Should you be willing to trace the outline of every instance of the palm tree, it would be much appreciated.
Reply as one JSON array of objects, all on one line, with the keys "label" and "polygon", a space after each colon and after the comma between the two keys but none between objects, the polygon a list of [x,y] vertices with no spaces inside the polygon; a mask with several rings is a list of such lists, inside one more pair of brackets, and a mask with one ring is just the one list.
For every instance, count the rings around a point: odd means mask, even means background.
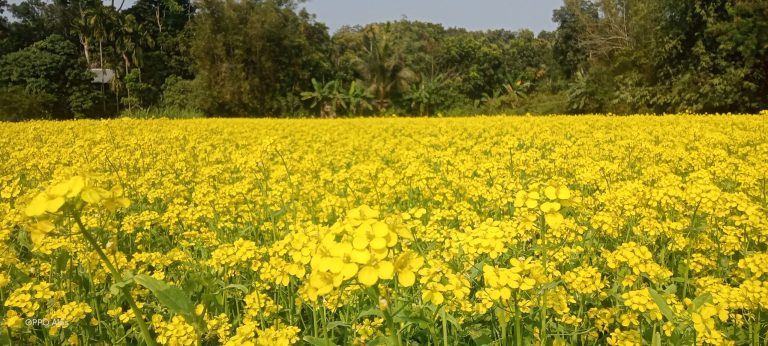
[{"label": "palm tree", "polygon": [[373,102],[379,112],[384,111],[391,103],[391,98],[397,93],[406,90],[409,84],[417,79],[415,73],[405,65],[402,55],[393,45],[387,36],[385,31],[378,26],[372,26],[366,30],[364,38],[364,54],[362,58],[358,57],[355,64],[355,68],[367,85],[367,89],[374,98]]},{"label": "palm tree", "polygon": [[[87,32],[98,42],[99,50],[99,67],[105,70],[105,46],[109,49],[110,57],[108,63],[115,71],[116,77],[112,79],[110,87],[115,93],[119,105],[119,95],[124,88],[121,79],[129,74],[132,66],[140,67],[142,63],[143,46],[153,46],[154,42],[144,26],[136,21],[135,17],[131,15],[124,15],[112,7],[99,4],[83,11],[81,17],[75,25]],[[123,64],[123,73],[115,67]],[[125,89],[128,93],[130,98],[130,90]]]},{"label": "palm tree", "polygon": [[[105,66],[104,59],[104,42],[112,39],[112,22],[115,16],[115,12],[107,8],[100,3],[86,7],[80,7],[80,17],[76,18],[73,24],[78,32],[81,43],[84,48],[84,52],[89,68],[94,66],[90,54],[92,40],[98,42],[99,56],[99,68],[102,69],[102,75],[104,75]],[[106,107],[105,98],[102,97],[102,103],[103,111],[106,112]],[[102,96],[105,94],[104,85],[102,82],[101,87]]]},{"label": "palm tree", "polygon": [[83,47],[84,52],[84,56],[88,67],[91,68],[92,64],[90,52],[91,52],[91,39],[92,35],[90,26],[86,15],[86,11],[81,5],[79,8],[79,16],[74,18],[72,22],[72,25],[76,32],[77,32],[79,41]]},{"label": "palm tree", "polygon": [[[133,15],[117,16],[116,27],[116,32],[114,43],[115,49],[120,55],[123,61],[125,71],[124,78],[130,74],[132,65],[138,66],[138,74],[139,84],[141,81],[141,72],[140,68],[143,64],[143,46],[154,47],[154,42],[151,36],[142,24],[138,23]],[[131,98],[131,89],[126,86],[125,90],[129,99]],[[129,112],[132,110],[132,103],[128,103]]]},{"label": "palm tree", "polygon": [[99,4],[99,5],[84,10],[81,17],[83,22],[82,25],[84,29],[89,31],[91,36],[99,42],[99,67],[103,69],[104,67],[104,55],[103,48],[105,41],[111,41],[114,37],[114,33],[112,29],[117,13],[112,9]]},{"label": "palm tree", "polygon": [[143,46],[154,47],[154,41],[151,36],[145,28],[143,24],[139,24],[133,15],[128,15],[124,16],[118,16],[116,23],[117,24],[114,43],[117,50],[123,60],[126,76],[129,72],[132,65],[139,67],[143,64]]}]

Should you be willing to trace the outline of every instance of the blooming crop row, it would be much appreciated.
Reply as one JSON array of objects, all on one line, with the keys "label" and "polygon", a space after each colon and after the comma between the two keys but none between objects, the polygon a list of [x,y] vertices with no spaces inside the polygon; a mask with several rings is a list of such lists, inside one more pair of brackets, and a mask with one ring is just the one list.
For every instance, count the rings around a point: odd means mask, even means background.
[{"label": "blooming crop row", "polygon": [[[295,343],[377,345],[457,344],[766,345],[768,334],[768,116],[682,116],[306,120],[118,120],[0,124],[0,344],[290,345]],[[47,325],[28,321],[64,321]]]}]

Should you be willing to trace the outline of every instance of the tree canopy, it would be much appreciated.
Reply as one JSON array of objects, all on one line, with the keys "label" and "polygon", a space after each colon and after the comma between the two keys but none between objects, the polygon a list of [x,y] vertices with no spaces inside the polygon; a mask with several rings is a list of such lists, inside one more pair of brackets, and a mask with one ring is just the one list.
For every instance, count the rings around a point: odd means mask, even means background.
[{"label": "tree canopy", "polygon": [[[439,24],[405,20],[342,28],[334,33],[300,6],[301,1],[279,0],[139,0],[127,9],[124,2],[24,0],[13,4],[0,0],[0,101],[7,105],[0,108],[3,119],[97,117],[113,117],[121,114],[191,112],[213,116],[318,116],[327,106],[338,116],[395,114],[416,115],[570,113],[756,112],[768,108],[768,3],[763,1],[719,0],[704,2],[684,2],[668,0],[565,0],[551,18],[559,26],[553,32],[495,30],[480,32],[445,27]],[[88,69],[111,69],[117,76],[108,84],[91,83]]]}]

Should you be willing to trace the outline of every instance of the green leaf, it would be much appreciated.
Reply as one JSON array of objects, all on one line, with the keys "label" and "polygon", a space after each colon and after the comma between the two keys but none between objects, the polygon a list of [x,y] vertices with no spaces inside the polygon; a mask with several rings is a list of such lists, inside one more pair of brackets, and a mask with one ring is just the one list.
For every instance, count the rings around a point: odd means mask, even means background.
[{"label": "green leaf", "polygon": [[361,312],[358,314],[355,320],[359,320],[359,319],[364,317],[371,316],[383,317],[383,314],[381,310],[377,309],[370,309]]},{"label": "green leaf", "polygon": [[539,292],[540,294],[547,293],[545,292],[556,287],[560,284],[561,281],[560,280],[556,280],[548,283],[544,285],[539,289]]},{"label": "green leaf", "polygon": [[461,324],[456,320],[454,316],[449,313],[447,313],[442,307],[442,318],[445,318],[447,322],[448,322],[454,326],[457,330],[461,330],[462,328]]},{"label": "green leaf", "polygon": [[124,273],[124,280],[119,282],[116,282],[111,285],[109,289],[112,294],[116,296],[120,295],[121,293],[123,288],[128,286],[134,283],[134,279],[135,277],[129,273]]},{"label": "green leaf", "polygon": [[652,298],[662,313],[668,320],[673,321],[675,320],[676,316],[669,306],[664,298],[654,289],[648,288],[648,290]]},{"label": "green leaf", "polygon": [[406,322],[416,324],[422,328],[426,328],[430,325],[432,321],[421,315],[417,313],[410,311],[404,311],[393,316],[393,322],[398,323]]},{"label": "green leaf", "polygon": [[222,288],[222,290],[232,289],[236,289],[241,291],[246,294],[250,293],[249,292],[246,286],[238,284],[231,284]]},{"label": "green leaf", "polygon": [[339,327],[350,328],[350,326],[349,324],[342,321],[331,321],[333,322],[329,322],[326,326],[326,330],[329,331]]},{"label": "green leaf", "polygon": [[144,274],[139,274],[134,277],[135,282],[145,287],[151,291],[162,305],[169,309],[170,311],[175,313],[189,316],[193,315],[194,306],[185,292],[179,288],[170,286],[165,282]]},{"label": "green leaf", "polygon": [[391,338],[384,336],[379,336],[375,338],[374,338],[367,343],[366,345],[374,346],[387,345],[394,345],[394,344]]},{"label": "green leaf", "polygon": [[0,328],[0,343],[8,345],[12,345],[13,344],[11,340],[9,334],[8,336],[7,328]]},{"label": "green leaf", "polygon": [[693,300],[690,311],[698,311],[699,308],[703,305],[707,303],[712,301],[712,297],[710,293],[704,293]]},{"label": "green leaf", "polygon": [[214,298],[215,300],[218,305],[223,307],[225,302],[225,298],[221,295],[217,294]]},{"label": "green leaf", "polygon": [[478,330],[468,330],[468,334],[476,346],[480,346],[492,344],[493,340],[491,331],[487,329],[482,329]]},{"label": "green leaf", "polygon": [[486,262],[486,260],[484,259],[477,263],[470,268],[469,274],[470,280],[474,281],[478,281],[476,280],[482,273],[482,269]]},{"label": "green leaf", "polygon": [[334,346],[337,345],[330,340],[331,339],[308,336],[304,336],[303,340],[312,345],[317,346]]},{"label": "green leaf", "polygon": [[70,258],[70,257],[69,253],[65,252],[63,252],[57,257],[56,262],[56,267],[55,265],[56,271],[60,272],[65,270],[67,264]]},{"label": "green leaf", "polygon": [[652,338],[651,346],[661,346],[661,337],[659,332],[657,331],[655,331],[653,335],[653,340]]}]

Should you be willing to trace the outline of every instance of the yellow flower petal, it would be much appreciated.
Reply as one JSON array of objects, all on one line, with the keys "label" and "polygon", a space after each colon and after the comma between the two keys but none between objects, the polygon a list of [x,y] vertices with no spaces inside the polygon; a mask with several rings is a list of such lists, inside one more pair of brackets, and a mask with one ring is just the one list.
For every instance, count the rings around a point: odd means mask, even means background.
[{"label": "yellow flower petal", "polygon": [[549,214],[545,214],[545,220],[547,224],[548,225],[552,228],[556,229],[560,227],[564,221],[564,217],[559,213],[547,213]]},{"label": "yellow flower petal", "polygon": [[382,238],[374,238],[370,243],[371,248],[376,250],[380,250],[385,248],[387,247],[387,243],[386,239]]},{"label": "yellow flower petal", "polygon": [[345,280],[353,277],[357,274],[358,270],[358,266],[356,264],[352,263],[345,263],[343,267],[341,273]]},{"label": "yellow flower petal", "polygon": [[415,282],[416,277],[414,272],[412,271],[402,271],[398,273],[398,281],[400,285],[404,287],[408,287],[412,286]]},{"label": "yellow flower petal", "polygon": [[556,188],[552,186],[548,186],[547,188],[546,186],[544,193],[546,197],[550,200],[554,200],[557,199],[557,190]]},{"label": "yellow flower petal", "polygon": [[373,233],[376,237],[385,237],[389,232],[389,228],[386,223],[381,222],[377,222],[372,225],[372,229]]},{"label": "yellow flower petal", "polygon": [[47,206],[48,198],[47,194],[43,193],[39,193],[38,195],[34,197],[25,210],[25,214],[30,217],[39,216],[45,214]]},{"label": "yellow flower petal", "polygon": [[350,256],[352,260],[356,263],[361,264],[367,264],[370,260],[371,256],[369,252],[361,250],[354,250],[350,252]]},{"label": "yellow flower petal", "polygon": [[368,245],[368,239],[364,236],[360,235],[356,235],[353,239],[352,244],[354,248],[360,250],[365,249]]},{"label": "yellow flower petal", "polygon": [[393,264],[389,261],[382,261],[377,264],[378,277],[385,280],[392,279],[393,277],[394,272],[394,268]]},{"label": "yellow flower petal", "polygon": [[99,191],[102,189],[94,188],[86,188],[82,190],[81,196],[82,200],[90,204],[96,204],[100,202],[103,198],[102,196],[104,191]]},{"label": "yellow flower petal", "polygon": [[46,203],[46,211],[53,213],[57,212],[65,202],[65,198],[63,197],[55,197],[57,198],[47,200]]},{"label": "yellow flower petal", "polygon": [[438,292],[434,292],[431,296],[431,302],[435,305],[439,305],[443,303],[444,301],[444,297],[442,293]]},{"label": "yellow flower petal", "polygon": [[74,176],[76,177],[71,178],[68,183],[69,187],[68,188],[67,198],[72,198],[77,196],[81,192],[85,185],[85,181],[83,177],[79,176]]},{"label": "yellow flower petal", "polygon": [[47,193],[52,197],[56,197],[65,196],[69,189],[69,185],[68,182],[63,182],[52,186],[48,188]]},{"label": "yellow flower petal", "polygon": [[369,266],[364,266],[358,273],[358,278],[359,282],[366,286],[373,286],[378,280],[378,272],[375,267]]},{"label": "yellow flower petal", "polygon": [[45,238],[55,227],[52,222],[48,220],[44,220],[33,224],[30,228],[30,235],[32,242],[36,245],[40,245]]}]

